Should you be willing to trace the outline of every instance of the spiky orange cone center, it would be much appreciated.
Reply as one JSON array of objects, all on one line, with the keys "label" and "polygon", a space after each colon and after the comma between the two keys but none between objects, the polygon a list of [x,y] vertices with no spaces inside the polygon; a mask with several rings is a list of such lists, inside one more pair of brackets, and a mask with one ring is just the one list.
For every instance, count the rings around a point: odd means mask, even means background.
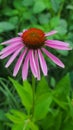
[{"label": "spiky orange cone center", "polygon": [[29,29],[24,32],[23,31],[22,37],[23,41],[26,46],[27,47],[31,49],[36,49],[40,48],[45,44],[45,40],[46,40],[44,32],[42,30],[34,28],[30,28],[32,29]]}]

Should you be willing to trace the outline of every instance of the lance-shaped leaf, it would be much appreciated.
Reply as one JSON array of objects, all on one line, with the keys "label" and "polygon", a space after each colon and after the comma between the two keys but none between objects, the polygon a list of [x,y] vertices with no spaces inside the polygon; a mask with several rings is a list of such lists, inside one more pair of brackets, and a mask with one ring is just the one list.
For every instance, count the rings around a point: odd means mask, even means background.
[{"label": "lance-shaped leaf", "polygon": [[[13,84],[18,94],[21,99],[22,103],[26,108],[29,112],[32,106],[32,98],[30,93],[24,89],[24,87],[16,81],[11,78],[9,78],[10,80]],[[28,87],[28,86],[27,85],[27,87]]]}]

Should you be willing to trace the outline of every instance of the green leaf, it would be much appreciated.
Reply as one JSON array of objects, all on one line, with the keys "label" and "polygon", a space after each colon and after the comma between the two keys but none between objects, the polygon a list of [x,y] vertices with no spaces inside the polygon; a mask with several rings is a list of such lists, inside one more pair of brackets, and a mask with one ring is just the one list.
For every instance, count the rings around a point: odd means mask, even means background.
[{"label": "green leaf", "polygon": [[60,19],[58,26],[55,28],[59,33],[61,35],[65,35],[67,32],[67,21],[63,19]]},{"label": "green leaf", "polygon": [[39,130],[38,126],[28,119],[23,122],[25,123],[19,124],[14,124],[12,128],[12,130],[30,130],[28,129],[33,130]]},{"label": "green leaf", "polygon": [[49,106],[51,105],[52,101],[52,94],[50,90],[47,82],[45,78],[43,76],[41,80],[40,80],[36,89],[36,96],[34,110],[34,119],[37,120],[43,119],[45,117],[49,110]]},{"label": "green leaf", "polygon": [[13,3],[15,8],[18,9],[19,9],[23,6],[22,1],[18,0],[14,0],[14,2]]},{"label": "green leaf", "polygon": [[70,96],[70,87],[71,87],[69,74],[68,74],[62,78],[57,84],[55,90],[53,92],[53,99],[56,104],[63,109],[67,110],[67,108],[68,102],[67,97]]},{"label": "green leaf", "polygon": [[49,97],[49,96],[45,94],[46,95],[41,96],[38,100],[38,102],[37,100],[35,105],[34,112],[34,119],[36,120],[40,120],[44,118],[45,118],[45,117],[47,114],[49,110],[49,108],[52,102],[52,96]]},{"label": "green leaf", "polygon": [[53,99],[56,104],[60,107],[65,110],[67,109],[67,103],[63,101],[61,101],[58,99],[54,97]]},{"label": "green leaf", "polygon": [[50,82],[51,85],[54,89],[56,82],[54,77],[53,77],[51,77]]},{"label": "green leaf", "polygon": [[51,18],[50,23],[52,27],[53,28],[57,27],[59,24],[60,18],[57,16],[55,16]]},{"label": "green leaf", "polygon": [[16,27],[11,23],[2,21],[1,23],[0,21],[0,33],[4,32],[5,31],[9,31],[14,29]]},{"label": "green leaf", "polygon": [[4,125],[1,121],[0,123],[0,129],[3,130],[4,130]]},{"label": "green leaf", "polygon": [[67,7],[65,8],[72,10],[73,10],[73,5],[67,5]]},{"label": "green leaf", "polygon": [[4,121],[5,119],[5,112],[2,110],[0,110],[0,121]]},{"label": "green leaf", "polygon": [[43,1],[41,0],[39,1],[35,1],[35,3],[33,9],[34,14],[35,13],[39,13],[45,10],[46,8],[46,7]]},{"label": "green leaf", "polygon": [[26,113],[25,115],[23,112],[13,109],[11,109],[10,112],[15,116],[18,118],[19,118],[24,121],[26,119],[27,119]]},{"label": "green leaf", "polygon": [[47,93],[51,92],[50,91],[47,81],[45,78],[46,77],[42,77],[38,84],[37,88],[36,89],[36,95],[39,96],[42,94],[49,92]]},{"label": "green leaf", "polygon": [[31,121],[29,121],[29,128],[32,130],[39,130],[38,126]]},{"label": "green leaf", "polygon": [[11,130],[25,130],[27,129],[23,129],[23,124],[17,124],[19,125],[16,124],[14,125],[13,125]]},{"label": "green leaf", "polygon": [[43,14],[39,15],[39,20],[40,24],[48,24],[49,22],[50,16],[49,12],[48,14]]},{"label": "green leaf", "polygon": [[58,100],[60,101],[67,101],[67,98],[70,94],[70,87],[71,87],[69,74],[68,74],[65,76],[57,83],[56,88],[54,92],[54,95],[57,99],[56,100],[60,99]]},{"label": "green leaf", "polygon": [[10,110],[10,112],[6,114],[6,117],[12,121],[12,122],[16,124],[21,124],[25,122],[23,121],[27,119],[27,117],[24,113],[17,110]]},{"label": "green leaf", "polygon": [[54,122],[53,127],[54,130],[60,130],[62,123],[62,113],[59,109],[59,111],[56,117],[55,118]]},{"label": "green leaf", "polygon": [[[6,8],[5,7],[3,11],[6,16],[15,16],[16,18],[18,14],[18,10],[14,9],[12,9],[9,7]],[[10,17],[10,18],[11,18],[12,17]]]},{"label": "green leaf", "polygon": [[72,130],[73,128],[73,119],[69,119],[67,122],[63,123],[62,130]]},{"label": "green leaf", "polygon": [[57,0],[51,0],[52,7],[55,12],[57,12],[59,8],[59,1]]},{"label": "green leaf", "polygon": [[18,17],[16,16],[12,17],[9,19],[9,22],[14,24],[16,26],[18,23]]},{"label": "green leaf", "polygon": [[63,51],[65,50],[56,50],[57,52],[64,56],[67,56],[69,52],[67,50]]},{"label": "green leaf", "polygon": [[16,81],[11,78],[9,78],[10,80],[13,84],[19,95],[21,99],[22,103],[26,108],[28,111],[30,110],[32,106],[32,102],[31,95],[26,91],[22,85],[21,85]]},{"label": "green leaf", "polygon": [[2,47],[4,46],[0,45],[0,51],[4,48]]},{"label": "green leaf", "polygon": [[46,0],[43,0],[44,4],[45,4],[47,9],[51,9],[51,1],[49,0],[50,1]]},{"label": "green leaf", "polygon": [[68,111],[68,117],[71,117],[73,120],[73,99],[72,99],[69,97],[67,97],[69,110]]},{"label": "green leaf", "polygon": [[[58,117],[59,113],[59,109],[55,109],[51,108],[49,112],[46,117],[46,119],[45,117],[42,121],[42,126],[44,127],[41,127],[45,130],[53,130],[53,124],[55,129],[55,124],[56,120]],[[49,123],[47,123],[48,120]]]},{"label": "green leaf", "polygon": [[23,81],[23,86],[24,90],[28,92],[31,97],[31,100],[33,98],[32,95],[33,97],[32,87],[28,81]]},{"label": "green leaf", "polygon": [[33,5],[34,0],[23,0],[23,2],[22,2],[24,6],[29,6]]}]

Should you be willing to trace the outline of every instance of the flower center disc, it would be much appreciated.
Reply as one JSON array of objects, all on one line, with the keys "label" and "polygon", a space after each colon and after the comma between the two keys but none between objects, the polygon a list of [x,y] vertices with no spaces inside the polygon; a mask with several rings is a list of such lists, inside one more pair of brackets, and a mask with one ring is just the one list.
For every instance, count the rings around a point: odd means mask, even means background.
[{"label": "flower center disc", "polygon": [[30,28],[32,29],[29,29],[24,32],[23,31],[22,38],[24,43],[28,48],[32,49],[36,49],[41,48],[45,43],[45,39],[46,41],[45,36],[45,35],[43,31],[39,29],[34,28]]}]

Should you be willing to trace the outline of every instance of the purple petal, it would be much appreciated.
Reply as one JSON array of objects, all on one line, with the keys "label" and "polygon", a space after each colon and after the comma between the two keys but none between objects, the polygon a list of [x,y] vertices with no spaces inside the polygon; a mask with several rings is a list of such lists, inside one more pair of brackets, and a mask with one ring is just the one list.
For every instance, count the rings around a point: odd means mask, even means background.
[{"label": "purple petal", "polygon": [[69,44],[61,41],[55,40],[49,40],[45,41],[46,44],[45,45],[50,47],[53,48],[61,50],[69,50],[73,49],[69,47]]},{"label": "purple petal", "polygon": [[57,33],[59,31],[54,30],[45,34],[46,37]]},{"label": "purple petal", "polygon": [[20,47],[22,46],[18,46],[14,48],[9,50],[10,51],[6,51],[2,56],[1,54],[0,59],[3,59],[10,55]]},{"label": "purple petal", "polygon": [[9,67],[14,60],[22,49],[24,47],[20,47],[10,58],[5,66],[6,68]]},{"label": "purple petal", "polygon": [[38,76],[37,71],[36,63],[35,60],[34,55],[34,51],[32,50],[30,50],[30,67],[32,72],[35,78],[36,77]]},{"label": "purple petal", "polygon": [[63,45],[67,47],[69,47],[69,43],[64,42],[56,40],[48,40],[45,42],[55,45]]},{"label": "purple petal", "polygon": [[19,57],[19,58],[14,68],[13,76],[16,76],[20,68],[24,58],[27,51],[27,49],[25,49]]},{"label": "purple petal", "polygon": [[38,50],[38,54],[41,67],[42,70],[44,75],[47,75],[48,69],[47,71],[47,66],[44,58],[40,50]]},{"label": "purple petal", "polygon": [[49,52],[44,48],[42,48],[42,50],[54,63],[63,68],[65,67],[63,63],[55,56],[51,53]]},{"label": "purple petal", "polygon": [[37,69],[38,75],[37,79],[40,80],[40,70],[38,58],[38,54],[36,50],[35,52],[35,60]]},{"label": "purple petal", "polygon": [[0,53],[0,55],[8,51],[9,51],[14,48],[18,46],[18,45],[22,45],[20,46],[24,47],[24,44],[20,42],[16,42],[16,43],[10,45],[4,48]]},{"label": "purple petal", "polygon": [[25,80],[27,79],[28,74],[29,62],[30,55],[30,51],[29,51],[25,59],[22,69],[22,79]]},{"label": "purple petal", "polygon": [[22,42],[22,39],[20,37],[17,37],[13,38],[7,41],[1,43],[1,45],[10,44],[14,42]]},{"label": "purple petal", "polygon": [[54,45],[48,44],[46,43],[45,45],[52,48],[60,50],[71,50],[71,48],[59,45]]}]

